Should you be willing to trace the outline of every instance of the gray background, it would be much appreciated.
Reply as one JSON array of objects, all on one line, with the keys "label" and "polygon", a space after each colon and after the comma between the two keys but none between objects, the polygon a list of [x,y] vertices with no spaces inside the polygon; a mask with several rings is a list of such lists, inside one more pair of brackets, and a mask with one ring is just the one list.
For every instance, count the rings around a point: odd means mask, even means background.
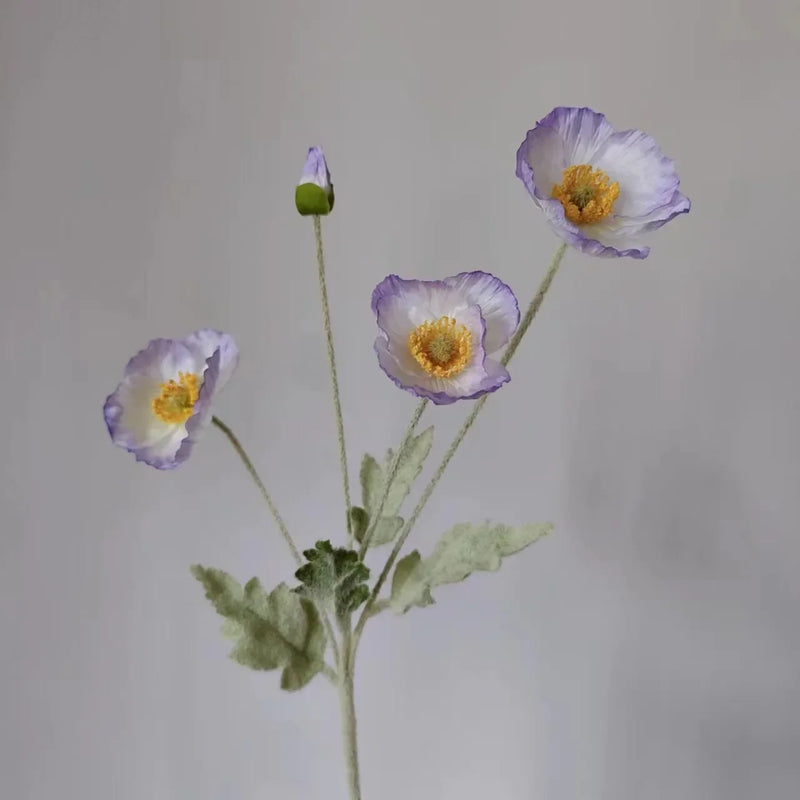
[{"label": "gray background", "polygon": [[[337,210],[326,226],[332,300],[353,473],[363,450],[380,451],[398,440],[415,402],[386,379],[375,364],[369,292],[387,272],[433,278],[477,267],[501,274],[524,300],[531,295],[557,242],[514,176],[514,153],[526,130],[557,104],[590,104],[619,126],[647,129],[676,160],[694,211],[658,232],[649,261],[600,261],[572,252],[513,368],[514,382],[495,396],[425,512],[412,543],[425,550],[457,519],[554,520],[558,533],[492,574],[440,591],[437,607],[375,622],[363,640],[358,685],[365,799],[782,800],[800,793],[798,360],[798,11],[794,0],[679,0],[669,3],[616,0],[602,3],[252,0],[3,0],[0,12],[0,337],[3,437],[0,560],[0,793],[11,800],[344,798],[337,700],[321,678],[297,696],[279,692],[276,674],[253,674],[228,661],[217,619],[187,571],[195,560],[273,584],[289,576],[290,559],[228,444],[213,431],[184,468],[168,475],[146,468],[109,444],[99,409],[130,355],[156,335],[178,336],[208,324],[236,334],[242,365],[216,409],[245,440],[300,542],[336,535],[341,502],[309,224],[293,211],[293,191],[308,144],[325,145],[337,188]],[[466,406],[431,411],[440,454]]]}]

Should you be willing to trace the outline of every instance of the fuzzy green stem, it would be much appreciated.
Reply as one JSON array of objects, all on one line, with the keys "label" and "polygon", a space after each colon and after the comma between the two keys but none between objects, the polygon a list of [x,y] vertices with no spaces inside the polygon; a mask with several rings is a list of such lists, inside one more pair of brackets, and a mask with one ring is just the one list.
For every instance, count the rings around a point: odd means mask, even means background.
[{"label": "fuzzy green stem", "polygon": [[[445,454],[438,468],[430,480],[413,511],[403,528],[361,614],[354,631],[354,646],[357,647],[366,622],[373,613],[373,607],[377,601],[383,586],[414,525],[461,443],[481,412],[490,395],[486,394],[476,401],[473,409],[462,425]],[[529,328],[539,309],[561,264],[567,246],[563,243],[557,250],[553,257],[548,270],[508,346],[501,360],[505,367],[514,356],[521,340]]]},{"label": "fuzzy green stem", "polygon": [[303,564],[303,559],[290,533],[275,504],[245,450],[229,426],[213,415],[212,423],[224,433],[239,456],[252,479],[258,488],[270,511],[297,564]]},{"label": "fuzzy green stem", "polygon": [[413,436],[420,419],[428,404],[428,400],[423,398],[417,406],[408,427],[394,456],[388,472],[385,476],[381,499],[377,507],[371,517],[369,525],[363,539],[359,554],[359,558],[363,560],[375,531],[380,520],[393,482],[397,473],[402,455]]},{"label": "fuzzy green stem", "polygon": [[337,428],[337,437],[345,503],[346,526],[351,545],[352,543],[352,526],[350,516],[351,507],[348,464],[347,460],[344,427],[341,405],[332,329],[325,272],[325,266],[322,237],[321,220],[320,215],[314,215],[313,223],[316,246],[316,254],[322,311],[332,391],[334,411]]},{"label": "fuzzy green stem", "polygon": [[339,692],[341,709],[344,752],[348,786],[350,800],[361,800],[361,796],[357,740],[357,727],[354,694],[354,674],[355,652],[352,646],[352,634],[349,622],[343,632],[343,637],[339,673]]},{"label": "fuzzy green stem", "polygon": [[567,243],[562,243],[554,254],[546,274],[541,282],[535,295],[522,318],[503,355],[501,362],[505,367],[511,361],[522,339],[527,332],[541,305],[560,266],[567,247]]},{"label": "fuzzy green stem", "polygon": [[[213,424],[223,432],[240,458],[252,479],[260,491],[279,529],[291,552],[295,562],[300,566],[304,561],[287,527],[276,506],[244,448],[229,426],[213,415],[212,420]],[[338,644],[335,637],[332,626],[324,610],[320,608],[320,613],[335,659],[339,656]]]}]

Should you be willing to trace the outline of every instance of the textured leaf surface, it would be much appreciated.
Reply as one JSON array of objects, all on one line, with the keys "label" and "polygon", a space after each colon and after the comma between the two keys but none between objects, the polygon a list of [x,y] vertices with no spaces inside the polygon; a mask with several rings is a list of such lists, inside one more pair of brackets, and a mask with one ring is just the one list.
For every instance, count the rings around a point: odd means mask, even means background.
[{"label": "textured leaf surface", "polygon": [[225,571],[194,565],[191,572],[205,588],[206,595],[219,614],[225,618],[223,633],[235,642],[230,657],[241,664],[255,670],[270,670],[282,668],[281,687],[290,691],[302,688],[322,669],[326,638],[318,613],[310,600],[301,597],[283,583],[267,594],[256,577],[243,587]]},{"label": "textured leaf surface", "polygon": [[297,591],[317,601],[324,607],[333,608],[337,616],[341,618],[351,613],[369,597],[369,589],[365,582],[369,578],[370,570],[360,561],[357,552],[343,548],[334,548],[329,541],[317,541],[315,548],[304,551],[307,562],[296,571],[295,575],[303,584]]},{"label": "textured leaf surface", "polygon": [[[390,543],[396,536],[403,524],[403,519],[397,514],[422,469],[433,443],[433,426],[416,436],[412,437],[407,446],[401,453],[396,472],[392,480],[383,510],[370,543],[372,547]],[[366,454],[363,459],[360,472],[363,508],[369,521],[373,519],[378,510],[385,487],[385,482],[391,470],[395,455],[394,451],[389,449],[382,465],[373,456]],[[363,541],[364,528],[358,540]]]},{"label": "textured leaf surface", "polygon": [[495,571],[499,569],[503,558],[518,552],[552,531],[553,527],[550,523],[529,524],[515,527],[487,522],[479,525],[464,523],[456,525],[443,536],[430,557],[424,560],[416,550],[397,562],[393,578],[390,603],[395,613],[404,613],[413,606],[424,607],[434,602],[431,590],[440,585],[462,581],[475,571]]}]

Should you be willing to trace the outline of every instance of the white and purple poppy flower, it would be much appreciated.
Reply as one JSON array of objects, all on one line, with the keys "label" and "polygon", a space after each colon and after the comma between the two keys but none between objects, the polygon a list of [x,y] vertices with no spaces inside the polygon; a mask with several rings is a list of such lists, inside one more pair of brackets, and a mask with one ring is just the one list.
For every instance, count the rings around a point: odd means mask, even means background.
[{"label": "white and purple poppy flower", "polygon": [[210,421],[212,399],[229,379],[238,362],[238,349],[232,336],[204,328],[182,339],[155,339],[129,361],[125,369],[123,380],[105,402],[104,417],[113,442],[134,454],[136,459],[159,469],[173,469],[188,459],[194,445]]},{"label": "white and purple poppy flower", "polygon": [[650,249],[642,242],[647,234],[690,209],[690,200],[679,191],[679,181],[673,161],[663,155],[656,142],[649,136],[638,130],[616,131],[606,120],[605,116],[588,108],[558,107],[528,132],[517,153],[516,173],[559,237],[578,249],[595,256],[646,258]]},{"label": "white and purple poppy flower", "polygon": [[496,277],[481,271],[467,272],[439,281],[405,280],[391,274],[377,286],[372,295],[372,307],[383,335],[376,339],[375,348],[381,368],[401,388],[437,404],[448,404],[460,399],[472,399],[496,390],[510,379],[507,371],[499,362],[488,357],[506,344],[516,329],[520,318],[518,303],[511,289]]},{"label": "white and purple poppy flower", "polygon": [[309,147],[306,161],[301,178],[296,188],[296,207],[301,215],[326,215],[331,212],[334,204],[334,190],[326,160],[320,147]]}]

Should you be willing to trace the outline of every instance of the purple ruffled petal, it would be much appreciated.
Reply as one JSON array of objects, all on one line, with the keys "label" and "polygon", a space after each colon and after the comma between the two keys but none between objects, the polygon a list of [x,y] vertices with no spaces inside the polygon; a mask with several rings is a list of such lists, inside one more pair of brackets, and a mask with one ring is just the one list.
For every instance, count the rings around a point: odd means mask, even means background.
[{"label": "purple ruffled petal", "polygon": [[[679,181],[673,161],[663,155],[654,139],[638,130],[615,132],[603,115],[586,108],[557,108],[530,130],[517,152],[517,175],[556,233],[573,247],[593,256],[646,258],[650,249],[641,241],[641,237],[691,208],[688,199],[678,191]],[[562,204],[552,197],[553,186],[561,182],[564,168],[577,164],[588,164],[605,172],[611,180],[619,183],[620,195],[609,218],[592,225],[575,225],[566,218]]]},{"label": "purple ruffled petal", "polygon": [[495,276],[482,271],[471,271],[444,279],[444,283],[462,293],[469,303],[479,306],[486,328],[484,346],[487,354],[494,353],[508,342],[519,324],[520,316],[518,301],[510,287]]},{"label": "purple ruffled petal", "polygon": [[620,194],[614,205],[613,215],[627,217],[642,217],[669,203],[680,183],[673,160],[664,156],[654,139],[640,130],[627,130],[612,134],[592,161],[592,166],[603,171],[620,185]]},{"label": "purple ruffled petal", "polygon": [[207,360],[202,385],[199,391],[192,415],[185,423],[186,434],[176,454],[176,465],[184,462],[190,455],[195,443],[201,438],[211,420],[212,402],[215,394],[221,386],[221,379],[222,349],[218,348]]},{"label": "purple ruffled petal", "polygon": [[[449,378],[438,378],[427,373],[418,363],[408,349],[408,334],[418,323],[403,327],[402,306],[396,295],[382,296],[378,301],[378,316],[383,319],[382,329],[385,334],[376,340],[375,347],[380,367],[395,384],[418,397],[426,398],[439,405],[449,404],[461,399],[473,399],[497,388],[508,380],[507,372],[493,368],[491,372],[487,371],[488,362],[485,356],[486,325],[478,305],[463,307],[463,293],[458,294],[460,307],[442,311],[440,304],[433,302],[434,306],[438,306],[436,314],[430,315],[426,319],[437,319],[443,315],[451,316],[471,331],[473,346],[470,361],[461,373]],[[453,287],[439,286],[438,291],[448,293],[454,291]],[[397,315],[396,321],[387,309],[392,309]]]},{"label": "purple ruffled petal", "polygon": [[312,183],[327,191],[331,188],[331,183],[330,174],[324,154],[320,147],[315,146],[309,148],[306,161],[301,178],[298,185],[302,185],[308,183]]},{"label": "purple ruffled petal", "polygon": [[[398,298],[409,307],[421,307],[430,308],[435,304],[439,304],[443,292],[447,287],[444,281],[428,281],[413,279],[405,279],[393,274],[388,276],[376,286],[372,293],[371,304],[373,312],[377,314],[380,301],[390,298]],[[453,293],[448,293],[447,297],[453,297]]]},{"label": "purple ruffled petal", "polygon": [[[562,143],[562,153],[567,165],[574,164],[592,163],[595,156],[615,132],[613,127],[608,123],[604,114],[596,112],[588,107],[558,107],[537,123],[536,128],[550,129],[555,132]],[[560,176],[555,182],[560,182]]]},{"label": "purple ruffled petal", "polygon": [[[105,402],[104,418],[113,442],[134,454],[137,460],[159,469],[173,469],[187,459],[193,446],[209,422],[213,396],[235,368],[238,352],[231,337],[214,331],[200,330],[182,340],[158,339],[152,341],[128,362],[122,381]],[[184,423],[166,423],[155,415],[152,408],[153,399],[158,397],[164,382],[177,379],[180,372],[202,376],[202,383],[190,418]]]},{"label": "purple ruffled petal", "polygon": [[238,365],[239,351],[234,338],[229,334],[212,329],[201,329],[194,332],[182,340],[184,344],[196,354],[206,364],[215,351],[219,350],[219,374],[216,381],[217,390],[222,389],[232,375]]}]

